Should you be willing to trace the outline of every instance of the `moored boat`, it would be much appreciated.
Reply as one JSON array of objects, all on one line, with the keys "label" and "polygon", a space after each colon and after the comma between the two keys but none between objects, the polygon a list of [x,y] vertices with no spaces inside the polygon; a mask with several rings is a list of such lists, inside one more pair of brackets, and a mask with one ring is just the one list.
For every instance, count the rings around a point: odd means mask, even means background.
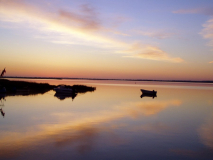
[{"label": "moored boat", "polygon": [[157,91],[153,90],[153,91],[141,89],[141,91],[143,94],[150,95],[156,95],[157,93]]},{"label": "moored boat", "polygon": [[55,93],[72,93],[73,91],[73,89],[71,88],[69,88],[63,85],[62,85],[58,86],[59,87],[52,89],[55,91],[57,92]]}]

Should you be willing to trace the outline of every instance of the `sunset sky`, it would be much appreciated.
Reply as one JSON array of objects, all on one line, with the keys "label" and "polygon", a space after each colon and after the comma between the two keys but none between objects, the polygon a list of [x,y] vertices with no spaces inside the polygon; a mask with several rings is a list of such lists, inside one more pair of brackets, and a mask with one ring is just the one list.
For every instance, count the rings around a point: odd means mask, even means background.
[{"label": "sunset sky", "polygon": [[51,77],[90,78],[153,79],[202,80],[213,80],[213,0],[140,0],[0,0],[0,71],[6,67],[6,76],[28,76]]}]

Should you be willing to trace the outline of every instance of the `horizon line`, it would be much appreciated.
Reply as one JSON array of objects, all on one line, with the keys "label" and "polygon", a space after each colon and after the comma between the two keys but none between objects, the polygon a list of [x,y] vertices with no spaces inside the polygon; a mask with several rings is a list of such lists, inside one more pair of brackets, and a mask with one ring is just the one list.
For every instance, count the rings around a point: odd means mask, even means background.
[{"label": "horizon line", "polygon": [[19,76],[5,76],[1,78],[12,78],[29,79],[56,79],[60,80],[65,79],[70,79],[87,80],[107,80],[128,81],[145,81],[162,82],[183,82],[200,83],[213,83],[213,80],[174,80],[176,79],[170,80],[154,79],[135,79],[123,78],[125,79],[117,78],[78,78],[74,77],[76,78],[66,77],[35,77]]}]

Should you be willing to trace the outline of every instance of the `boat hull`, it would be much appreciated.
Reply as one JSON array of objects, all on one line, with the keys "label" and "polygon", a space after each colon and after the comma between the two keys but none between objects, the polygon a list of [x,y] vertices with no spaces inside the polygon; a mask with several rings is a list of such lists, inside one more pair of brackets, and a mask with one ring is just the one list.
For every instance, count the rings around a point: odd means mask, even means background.
[{"label": "boat hull", "polygon": [[55,93],[60,93],[67,94],[72,93],[72,90],[70,89],[56,89],[58,88],[55,89],[53,90],[57,92]]},{"label": "boat hull", "polygon": [[146,95],[156,95],[157,93],[157,91],[152,90],[154,91],[152,91],[141,89],[141,92]]},{"label": "boat hull", "polygon": [[72,88],[68,88],[64,86],[57,86],[59,87],[52,89],[55,91],[57,92],[55,93],[66,94],[70,94],[74,91],[73,90]]}]

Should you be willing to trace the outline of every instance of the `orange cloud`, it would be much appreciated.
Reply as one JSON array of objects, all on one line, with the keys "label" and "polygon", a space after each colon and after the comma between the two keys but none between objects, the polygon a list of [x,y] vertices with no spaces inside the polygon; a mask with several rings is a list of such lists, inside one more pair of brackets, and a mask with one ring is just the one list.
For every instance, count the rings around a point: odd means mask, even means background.
[{"label": "orange cloud", "polygon": [[213,63],[213,61],[208,62],[211,63]]},{"label": "orange cloud", "polygon": [[156,47],[150,46],[143,46],[142,44],[142,46],[138,44],[136,44],[130,49],[123,52],[131,53],[135,53],[135,54],[128,56],[124,56],[127,57],[138,58],[154,60],[163,61],[167,61],[179,63],[184,61],[184,60],[178,57],[174,58],[170,57],[167,53]]}]

